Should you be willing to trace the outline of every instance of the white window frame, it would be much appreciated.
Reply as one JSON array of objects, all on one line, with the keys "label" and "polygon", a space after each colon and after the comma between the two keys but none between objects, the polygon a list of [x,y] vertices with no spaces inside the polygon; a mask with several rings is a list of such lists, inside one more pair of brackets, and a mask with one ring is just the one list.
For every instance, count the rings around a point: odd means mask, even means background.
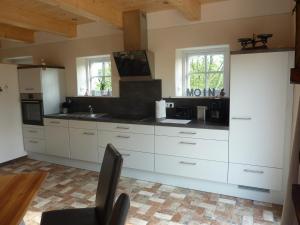
[{"label": "white window frame", "polygon": [[[179,49],[175,52],[177,52],[177,57],[179,57],[180,61],[180,66],[176,66],[176,70],[180,70],[176,72],[175,86],[176,88],[176,96],[179,97],[193,97],[191,96],[187,96],[186,92],[187,86],[186,80],[188,79],[186,77],[188,72],[187,64],[188,66],[188,59],[190,56],[201,55],[206,55],[204,56],[215,54],[223,54],[224,56],[224,86],[225,96],[229,96],[229,66],[230,54],[230,50],[228,45],[223,45],[219,46],[211,46],[195,48],[181,49]],[[207,74],[210,74],[206,72],[204,73],[206,74],[205,78],[207,81]],[[204,97],[203,95],[199,98]],[[178,89],[178,86],[182,86],[180,87]],[[207,84],[206,82],[206,86],[207,88]],[[207,60],[206,57],[205,60]],[[207,66],[206,63],[205,66]]]},{"label": "white window frame", "polygon": [[[98,77],[104,78],[109,77],[111,78],[111,83],[112,81],[112,74],[109,76],[92,76],[90,70],[92,63],[99,62],[101,63],[110,62],[111,65],[111,59],[109,55],[104,55],[106,56],[102,56],[87,58],[86,61],[86,78],[87,86],[90,93],[92,91],[91,88],[92,79]],[[103,75],[105,71],[105,70],[103,66],[102,69]],[[112,92],[112,90],[110,91]],[[110,94],[112,95],[112,93]]]}]

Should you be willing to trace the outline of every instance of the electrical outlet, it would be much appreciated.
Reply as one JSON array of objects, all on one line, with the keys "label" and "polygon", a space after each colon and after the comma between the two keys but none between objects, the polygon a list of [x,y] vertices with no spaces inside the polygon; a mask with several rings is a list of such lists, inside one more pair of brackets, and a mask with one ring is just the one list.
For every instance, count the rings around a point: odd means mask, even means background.
[{"label": "electrical outlet", "polygon": [[172,102],[166,102],[166,108],[174,108],[174,103]]}]

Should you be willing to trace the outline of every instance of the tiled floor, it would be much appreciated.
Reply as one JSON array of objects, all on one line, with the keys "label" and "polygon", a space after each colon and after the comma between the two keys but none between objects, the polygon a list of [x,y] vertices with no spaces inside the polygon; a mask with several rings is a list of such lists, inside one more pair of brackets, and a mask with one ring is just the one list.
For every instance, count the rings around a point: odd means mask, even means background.
[{"label": "tiled floor", "polygon": [[[118,193],[123,192],[129,193],[131,198],[131,207],[127,223],[134,225],[158,224],[163,225],[167,224],[174,225],[184,224],[195,225],[252,225],[264,225],[279,224],[282,208],[281,206],[215,194],[174,187],[122,177],[119,184]],[[98,176],[96,172],[62,166],[28,159],[25,159],[16,163],[10,164],[0,168],[0,174],[6,174],[35,171],[39,170],[48,171],[49,175],[46,181],[43,185],[38,195],[33,202],[25,218],[26,225],[35,225],[39,224],[42,211],[74,207],[82,207],[93,206],[94,202]]]}]

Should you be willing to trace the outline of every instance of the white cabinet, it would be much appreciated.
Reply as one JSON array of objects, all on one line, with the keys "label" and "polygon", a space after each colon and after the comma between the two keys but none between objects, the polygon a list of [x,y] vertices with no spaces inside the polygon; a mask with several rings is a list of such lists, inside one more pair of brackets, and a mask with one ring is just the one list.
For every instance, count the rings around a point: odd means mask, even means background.
[{"label": "white cabinet", "polygon": [[[139,152],[121,149],[118,149],[118,151],[122,154],[123,160],[123,166],[127,168],[149,171],[153,172],[154,170],[154,154],[149,153]],[[98,161],[102,162],[103,156],[104,156],[105,148],[100,147],[100,160]]]},{"label": "white cabinet", "polygon": [[40,93],[42,92],[41,83],[41,69],[39,68],[26,68],[28,69],[23,69],[18,71],[20,93]]},{"label": "white cabinet", "polygon": [[[80,160],[94,162],[98,162],[98,146],[97,141],[98,139],[96,127],[96,123],[94,122],[78,121],[69,121],[69,126],[70,126],[69,130],[70,138],[70,158]],[[88,129],[90,128],[96,128],[94,129]]]},{"label": "white cabinet", "polygon": [[197,138],[215,140],[222,140],[227,141],[228,139],[228,130],[224,130],[206,129],[191,128],[179,127],[158,126],[157,126],[155,126],[155,135],[160,136],[171,136],[175,137],[192,138]]},{"label": "white cabinet", "polygon": [[280,191],[282,188],[282,171],[281,169],[262,167],[254,166],[239,164],[234,164],[230,163],[229,165],[229,169],[228,182],[232,184],[243,185],[245,186],[261,188],[266,189],[276,190]]},{"label": "white cabinet", "polygon": [[69,138],[68,120],[49,119],[45,119],[45,130],[46,150],[46,154],[63,157],[69,158],[70,157]]},{"label": "white cabinet", "polygon": [[193,158],[210,160],[228,162],[228,141],[221,141],[201,139],[184,138],[178,137],[156,136],[155,139],[155,153],[169,155],[186,157]]},{"label": "white cabinet", "polygon": [[227,179],[228,163],[210,161],[179,157],[170,156],[162,155],[157,155],[156,153],[155,160],[155,171],[159,173],[164,173],[179,176],[194,178],[226,183]]},{"label": "white cabinet", "polygon": [[230,122],[230,130],[229,147],[230,151],[229,158],[229,162],[279,168],[283,168],[283,156],[286,127],[287,109],[288,107],[287,102],[290,87],[289,82],[289,52],[274,52],[272,53],[246,54],[238,55],[232,55],[231,60]]},{"label": "white cabinet", "polygon": [[23,125],[23,129],[24,145],[24,149],[28,152],[34,152],[41,153],[45,153],[45,137],[44,128],[43,126],[27,125]]},{"label": "white cabinet", "polygon": [[113,123],[98,123],[99,147],[100,152],[99,155],[99,160],[102,161],[106,145],[109,143],[113,144],[116,148],[123,156],[123,166],[127,168],[149,171],[154,171],[154,126],[144,125],[127,124]]},{"label": "white cabinet", "polygon": [[102,131],[102,129],[99,133],[99,143],[101,147],[105,147],[109,143],[113,144],[117,149],[124,149],[137,151],[154,153],[154,135],[150,135],[144,134],[118,132]]}]

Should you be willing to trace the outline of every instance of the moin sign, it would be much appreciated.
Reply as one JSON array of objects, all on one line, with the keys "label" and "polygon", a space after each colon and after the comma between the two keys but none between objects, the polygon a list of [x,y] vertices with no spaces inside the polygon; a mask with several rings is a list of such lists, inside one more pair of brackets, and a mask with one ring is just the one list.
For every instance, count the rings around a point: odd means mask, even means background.
[{"label": "moin sign", "polygon": [[217,90],[214,88],[205,89],[205,88],[202,90],[198,88],[194,89],[191,89],[187,88],[186,92],[186,96],[192,97],[193,96],[198,97],[203,96],[207,97],[205,96],[211,97],[220,96],[224,96],[225,92],[224,94],[224,89],[218,90]]}]

